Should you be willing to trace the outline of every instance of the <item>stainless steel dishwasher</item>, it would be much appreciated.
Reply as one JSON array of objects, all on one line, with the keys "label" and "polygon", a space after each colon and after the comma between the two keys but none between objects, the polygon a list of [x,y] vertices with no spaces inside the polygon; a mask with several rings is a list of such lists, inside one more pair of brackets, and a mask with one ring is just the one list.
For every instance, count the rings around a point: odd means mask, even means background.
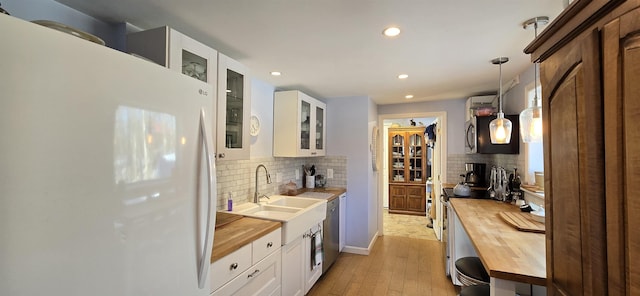
[{"label": "stainless steel dishwasher", "polygon": [[335,261],[339,253],[339,226],[340,208],[339,206],[340,198],[336,198],[327,203],[327,209],[326,218],[323,223],[324,233],[323,232],[324,248],[324,259],[322,272],[324,274]]}]

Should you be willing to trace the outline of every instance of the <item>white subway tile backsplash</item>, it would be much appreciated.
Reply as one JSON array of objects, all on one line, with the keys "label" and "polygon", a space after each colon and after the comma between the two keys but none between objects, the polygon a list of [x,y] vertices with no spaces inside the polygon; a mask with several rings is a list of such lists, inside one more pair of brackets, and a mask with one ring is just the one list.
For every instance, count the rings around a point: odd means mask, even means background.
[{"label": "white subway tile backsplash", "polygon": [[[260,193],[268,195],[278,194],[282,192],[284,184],[294,180],[298,188],[302,187],[302,165],[309,165],[314,164],[316,167],[316,174],[321,174],[326,175],[326,170],[331,167],[334,171],[334,178],[327,180],[327,187],[346,187],[346,179],[347,159],[343,156],[325,156],[327,157],[293,158],[265,158],[235,161],[230,161],[218,160],[216,164],[217,168],[217,210],[226,209],[226,199],[230,191],[235,204],[253,201],[253,196],[255,188],[255,169],[259,164],[263,164],[268,170],[271,176],[272,183],[267,185],[264,170],[260,169],[258,173],[258,188]],[[301,179],[295,180],[295,170],[300,169]],[[276,182],[276,173],[280,173],[282,177],[282,182]]]},{"label": "white subway tile backsplash", "polygon": [[525,161],[524,155],[518,154],[451,154],[447,156],[447,176],[446,183],[458,183],[461,179],[460,174],[465,174],[465,163],[486,163],[486,173],[489,174],[491,169],[493,166],[506,168],[507,172],[512,172],[515,167],[516,167],[520,170],[524,169]]}]

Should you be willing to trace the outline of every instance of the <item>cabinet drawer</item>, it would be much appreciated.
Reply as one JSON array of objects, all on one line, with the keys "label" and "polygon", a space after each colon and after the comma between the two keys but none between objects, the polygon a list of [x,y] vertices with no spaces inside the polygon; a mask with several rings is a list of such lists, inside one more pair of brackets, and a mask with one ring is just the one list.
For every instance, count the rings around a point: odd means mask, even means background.
[{"label": "cabinet drawer", "polygon": [[272,232],[258,239],[253,242],[252,263],[255,264],[261,260],[274,251],[281,247],[281,229],[279,228]]},{"label": "cabinet drawer", "polygon": [[216,261],[210,265],[211,291],[214,291],[235,277],[239,275],[252,265],[251,259],[252,253],[252,244],[247,244],[236,251]]},{"label": "cabinet drawer", "polygon": [[240,275],[211,294],[213,296],[218,296],[239,295],[246,296],[250,295],[259,296],[281,295],[281,280],[282,276],[281,267],[281,248],[278,246],[273,253],[244,272]]}]

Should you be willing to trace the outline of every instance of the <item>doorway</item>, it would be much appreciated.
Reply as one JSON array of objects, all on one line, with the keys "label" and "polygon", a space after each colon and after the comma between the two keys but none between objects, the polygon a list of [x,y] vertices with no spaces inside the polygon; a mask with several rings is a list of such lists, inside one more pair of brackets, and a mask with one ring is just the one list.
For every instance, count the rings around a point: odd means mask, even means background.
[{"label": "doorway", "polygon": [[[439,198],[441,190],[441,181],[446,172],[446,162],[442,160],[446,150],[446,132],[446,112],[420,112],[422,113],[399,114],[392,114],[380,115],[378,119],[381,140],[378,153],[382,156],[381,171],[378,175],[379,193],[378,219],[379,223],[378,228],[379,233],[385,234],[384,221],[387,214],[389,195],[389,185],[388,178],[389,174],[388,149],[388,130],[391,125],[395,123],[401,126],[409,126],[410,120],[413,120],[417,126],[423,125],[425,127],[433,123],[437,124],[436,140],[434,143],[431,157],[432,171],[432,184],[431,189],[435,194],[431,201],[431,205],[435,210],[435,218],[433,221],[433,228],[436,238],[440,241],[442,232],[442,217],[443,209]],[[429,217],[429,211],[427,211],[427,217]]]}]

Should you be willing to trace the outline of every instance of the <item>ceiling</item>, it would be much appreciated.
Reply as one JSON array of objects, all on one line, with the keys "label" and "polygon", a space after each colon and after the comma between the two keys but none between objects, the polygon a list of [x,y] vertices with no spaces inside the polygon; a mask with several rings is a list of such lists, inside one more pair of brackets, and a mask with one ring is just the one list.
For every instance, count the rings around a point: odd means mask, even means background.
[{"label": "ceiling", "polygon": [[[492,59],[501,56],[509,57],[510,61],[502,66],[503,82],[507,82],[530,66],[530,59],[522,51],[534,37],[534,31],[522,29],[522,22],[537,16],[548,16],[552,21],[563,9],[563,0],[460,0],[456,1],[426,0],[220,0],[55,0],[85,13],[109,22],[126,22],[140,28],[147,29],[167,25],[222,52],[249,67],[253,76],[283,90],[297,89],[319,98],[358,96],[368,96],[378,104],[387,104],[460,98],[497,91],[499,67],[490,63]],[[383,29],[393,24],[403,30],[399,36],[391,38],[382,35]],[[278,77],[269,75],[271,71],[279,71],[283,74]],[[396,77],[400,74],[408,74],[409,78],[401,80]],[[413,94],[413,99],[404,99],[407,94]]]}]

